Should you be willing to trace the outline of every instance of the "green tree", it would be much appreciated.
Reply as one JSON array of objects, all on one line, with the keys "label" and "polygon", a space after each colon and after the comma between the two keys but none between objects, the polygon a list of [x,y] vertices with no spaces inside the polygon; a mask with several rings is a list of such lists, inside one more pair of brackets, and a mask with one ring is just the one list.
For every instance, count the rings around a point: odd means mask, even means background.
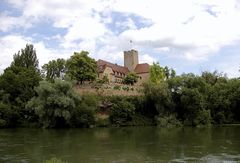
[{"label": "green tree", "polygon": [[81,100],[79,96],[74,92],[72,86],[69,82],[58,80],[57,79],[54,83],[50,83],[46,81],[41,81],[39,86],[35,88],[37,95],[30,100],[27,105],[27,109],[32,109],[38,117],[39,118],[39,122],[44,128],[61,127],[66,127],[70,126],[71,112],[79,105]]},{"label": "green tree", "polygon": [[81,99],[81,103],[73,110],[71,120],[71,126],[74,127],[89,127],[95,125],[95,115],[97,108],[98,110],[99,104],[99,97],[93,94],[84,94]]},{"label": "green tree", "polygon": [[65,67],[66,61],[63,59],[56,59],[58,60],[53,60],[48,62],[48,63],[43,65],[42,68],[44,76],[46,76],[46,80],[53,82],[56,79],[63,79],[63,76],[66,71],[66,65]]},{"label": "green tree", "polygon": [[158,116],[164,116],[173,113],[174,106],[174,102],[173,104],[171,93],[166,82],[162,81],[161,83],[157,84],[155,84],[151,82],[145,84],[144,87],[144,93],[147,104],[147,109],[148,113],[146,114],[149,114],[153,116],[157,115]]},{"label": "green tree", "polygon": [[183,119],[185,123],[185,124],[195,126],[202,124],[203,125],[210,124],[211,122],[210,111],[205,108],[206,106],[205,99],[202,94],[197,90],[199,89],[194,88],[188,89],[190,88],[183,88],[181,98],[181,104],[183,111]]},{"label": "green tree", "polygon": [[14,54],[13,58],[13,62],[11,63],[11,67],[15,67],[13,66],[20,67],[27,67],[25,68],[34,67],[37,71],[39,67],[38,66],[39,62],[37,58],[36,51],[33,46],[32,44],[27,44],[25,48],[20,51],[17,52],[19,53]]},{"label": "green tree", "polygon": [[137,82],[139,77],[136,73],[131,72],[129,73],[124,77],[123,82],[124,84],[133,85]]},{"label": "green tree", "polygon": [[98,104],[98,100],[95,96],[85,95],[81,97],[75,92],[73,88],[71,83],[66,81],[60,80],[55,80],[55,82],[53,83],[45,81],[41,81],[39,86],[35,88],[37,95],[30,100],[27,105],[27,108],[34,111],[38,118],[40,125],[45,128],[73,127],[88,127],[95,124],[95,119],[94,114]]},{"label": "green tree", "polygon": [[88,56],[89,53],[87,51],[83,51],[79,53],[75,52],[74,53],[68,61],[67,59],[67,72],[71,77],[73,79],[77,80],[77,82],[81,84],[85,81],[92,81],[96,80],[97,74],[97,65],[96,61]]},{"label": "green tree", "polygon": [[205,71],[203,71],[201,76],[205,81],[206,83],[212,85],[212,86],[216,84],[218,82],[225,82],[227,81],[227,77],[222,75],[222,73],[218,73],[218,71],[211,72]]},{"label": "green tree", "polygon": [[156,84],[158,84],[165,79],[166,76],[165,75],[164,68],[161,67],[158,62],[157,63],[153,63],[153,64],[150,68],[150,81]]},{"label": "green tree", "polygon": [[170,68],[167,66],[166,65],[163,69],[166,79],[172,78],[176,76],[176,73],[174,69]]},{"label": "green tree", "polygon": [[41,79],[38,68],[38,62],[35,50],[32,45],[26,45],[26,48],[18,52],[18,54],[15,54],[13,58],[14,59],[10,67],[6,68],[3,73],[0,77],[0,90],[4,95],[1,101],[4,105],[8,105],[14,115],[16,124],[20,124],[23,122],[30,121],[34,120],[34,116],[32,112],[24,108],[28,100],[35,95],[34,87],[38,85]]}]

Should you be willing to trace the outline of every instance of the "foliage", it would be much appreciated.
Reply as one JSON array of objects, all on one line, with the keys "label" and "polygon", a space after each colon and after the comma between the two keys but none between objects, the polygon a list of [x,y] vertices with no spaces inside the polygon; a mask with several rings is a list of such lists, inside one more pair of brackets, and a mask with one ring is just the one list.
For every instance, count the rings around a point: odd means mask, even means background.
[{"label": "foliage", "polygon": [[135,113],[134,111],[135,109],[134,105],[127,101],[123,100],[119,101],[113,104],[112,109],[111,107],[110,117],[109,117],[112,124],[117,125],[126,125],[126,123],[132,120]]},{"label": "foliage", "polygon": [[150,68],[150,81],[153,83],[158,84],[165,79],[165,75],[164,68],[161,67],[158,62],[157,63],[153,63],[153,64]]},{"label": "foliage", "polygon": [[108,83],[109,83],[109,79],[107,75],[104,75],[102,81],[103,84]]},{"label": "foliage", "polygon": [[[102,79],[98,79],[96,83],[98,84],[108,84],[109,83],[109,79],[107,75],[104,75]],[[101,86],[102,85],[100,85],[100,86]]]},{"label": "foliage", "polygon": [[124,77],[123,82],[125,84],[129,85],[133,85],[137,82],[139,77],[138,76],[136,73],[131,72],[129,73]]},{"label": "foliage", "polygon": [[38,65],[39,63],[37,58],[36,51],[33,46],[32,44],[27,44],[25,48],[20,51],[19,50],[17,54],[14,54],[13,58],[13,62],[11,63],[11,67],[23,67],[28,68],[32,67],[36,69],[37,71],[38,69]]},{"label": "foliage", "polygon": [[175,115],[172,114],[168,116],[158,116],[155,118],[157,125],[157,126],[162,127],[169,127],[167,128],[174,127],[178,127],[182,126],[182,123],[177,119]]},{"label": "foliage", "polygon": [[36,115],[39,117],[39,121],[41,125],[45,128],[60,127],[65,127],[70,126],[71,113],[72,113],[75,108],[79,105],[81,100],[79,96],[74,92],[72,87],[70,83],[64,81],[56,80],[55,83],[50,83],[46,81],[41,81],[39,86],[35,88],[35,90],[37,94],[37,96],[33,97],[28,103],[27,108],[32,109],[34,110]]},{"label": "foliage", "polygon": [[16,113],[11,107],[11,106],[6,104],[0,103],[0,128],[7,127],[13,127],[17,124],[16,121],[18,119],[18,115]]},{"label": "foliage", "polygon": [[195,126],[201,124],[205,125],[206,124],[210,124],[210,119],[211,119],[209,111],[205,109],[205,103],[204,98],[200,92],[195,88],[189,89],[190,88],[185,88],[182,90],[181,103],[183,111],[183,119],[185,123],[191,125]]},{"label": "foliage", "polygon": [[153,116],[158,115],[167,115],[173,112],[174,106],[172,99],[170,89],[169,91],[167,83],[163,82],[162,82],[158,84],[154,84],[150,82],[144,85],[144,88],[145,100],[147,104],[147,107],[148,109],[146,114]]},{"label": "foliage", "polygon": [[46,76],[46,80],[53,82],[56,79],[63,79],[63,76],[66,71],[66,69],[65,65],[66,61],[63,59],[56,59],[58,60],[53,60],[48,62],[48,63],[43,65],[42,68],[44,76]]},{"label": "foliage", "polygon": [[77,106],[75,110],[72,111],[71,126],[74,127],[90,127],[94,125],[95,125],[95,113],[98,108],[99,102],[99,98],[95,95],[91,94],[87,94],[82,96],[81,103]]},{"label": "foliage", "polygon": [[122,90],[129,91],[129,87],[125,86],[124,87],[123,85]]},{"label": "foliage", "polygon": [[116,85],[112,88],[115,90],[121,90],[121,86],[117,85]]},{"label": "foliage", "polygon": [[166,79],[173,78],[176,76],[176,73],[174,69],[170,68],[167,66],[166,65],[163,69]]},{"label": "foliage", "polygon": [[[60,127],[91,127],[97,125],[115,125],[119,126],[126,125],[148,125],[155,124],[161,127],[181,126],[181,124],[193,126],[215,124],[240,123],[240,79],[229,79],[221,73],[204,71],[200,76],[190,73],[177,76],[175,71],[167,67],[161,67],[158,63],[154,63],[150,70],[150,77],[149,82],[144,84],[143,90],[144,96],[118,96],[100,97],[90,94],[86,94],[79,96],[74,90],[71,79],[77,80],[78,83],[95,80],[97,75],[97,68],[96,61],[88,56],[88,52],[84,51],[76,53],[66,62],[62,59],[52,60],[43,66],[43,70],[46,75],[46,81],[41,81],[38,65],[38,61],[35,50],[32,45],[27,44],[26,47],[14,55],[14,59],[10,67],[6,68],[0,78],[0,128],[7,127],[24,126],[29,126],[33,124],[47,128]],[[109,120],[107,115],[103,118],[95,117],[101,100],[107,100],[110,104],[111,109],[105,112],[109,114]],[[133,85],[137,80],[136,74],[130,73],[124,78],[124,83]],[[130,91],[134,89],[127,86],[114,85],[113,89]],[[101,81],[96,82],[100,88],[104,83],[108,83],[109,80],[106,75]],[[64,76],[64,80],[55,80]],[[111,86],[104,85],[106,89]]]},{"label": "foliage", "polygon": [[5,69],[5,70],[3,74],[0,79],[0,90],[2,90],[10,95],[9,100],[13,103],[14,103],[25,102],[29,100],[34,94],[34,92],[33,88],[38,85],[38,83],[41,79],[38,73],[36,73],[35,69],[31,67],[30,68],[18,67],[12,67]]},{"label": "foliage", "polygon": [[7,126],[14,126],[21,123],[26,122],[34,121],[35,119],[33,113],[25,108],[25,106],[28,100],[35,95],[34,87],[38,85],[41,79],[38,67],[38,61],[35,50],[32,45],[27,44],[25,49],[23,49],[14,55],[14,59],[10,67],[6,68],[3,73],[0,77],[0,90],[1,94],[0,97],[0,101],[3,105],[7,105],[7,109],[5,109],[4,114],[11,115],[7,121]]},{"label": "foliage", "polygon": [[67,72],[71,77],[71,78],[76,80],[81,84],[85,81],[93,81],[96,79],[97,75],[97,65],[96,61],[88,56],[89,53],[87,51],[83,51],[79,53],[78,52],[74,52],[70,59],[67,60],[67,65],[66,65],[68,70]]}]

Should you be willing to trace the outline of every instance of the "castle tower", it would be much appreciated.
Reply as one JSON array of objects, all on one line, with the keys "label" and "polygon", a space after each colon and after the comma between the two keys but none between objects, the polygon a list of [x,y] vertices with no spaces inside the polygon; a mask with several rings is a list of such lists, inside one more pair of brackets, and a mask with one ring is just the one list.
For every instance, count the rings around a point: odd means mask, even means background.
[{"label": "castle tower", "polygon": [[133,50],[128,51],[124,51],[124,66],[128,68],[130,72],[134,71],[135,68],[139,62],[138,61],[138,51],[131,49]]}]

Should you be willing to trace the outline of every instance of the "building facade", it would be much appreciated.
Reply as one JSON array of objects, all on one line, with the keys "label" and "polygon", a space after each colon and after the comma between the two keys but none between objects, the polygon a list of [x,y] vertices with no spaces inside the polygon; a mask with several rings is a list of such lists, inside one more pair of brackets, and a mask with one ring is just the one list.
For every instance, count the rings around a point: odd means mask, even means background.
[{"label": "building facade", "polygon": [[109,80],[110,83],[119,83],[121,84],[124,78],[129,72],[133,72],[137,74],[139,77],[138,82],[135,84],[140,85],[148,80],[149,76],[149,72],[150,68],[149,64],[145,63],[143,63],[139,64],[138,56],[138,52],[135,50],[131,50],[129,51],[124,51],[124,66],[118,65],[119,64],[114,64],[110,62],[102,60],[101,59],[97,61],[98,71],[98,75],[99,79],[103,79],[104,76],[107,76]]}]

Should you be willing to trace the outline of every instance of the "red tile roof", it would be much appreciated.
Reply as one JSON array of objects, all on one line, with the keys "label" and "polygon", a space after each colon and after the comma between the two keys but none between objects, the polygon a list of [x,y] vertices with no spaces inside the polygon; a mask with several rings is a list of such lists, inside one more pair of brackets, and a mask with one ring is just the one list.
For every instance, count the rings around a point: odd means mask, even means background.
[{"label": "red tile roof", "polygon": [[97,62],[98,67],[98,71],[101,72],[103,72],[106,67],[111,67],[114,72],[118,72],[120,73],[127,74],[129,71],[127,67],[122,66],[115,64],[102,60],[99,59]]},{"label": "red tile roof", "polygon": [[143,64],[139,64],[135,67],[134,72],[137,74],[145,73],[149,73],[150,68],[149,64],[145,63],[141,63]]},{"label": "red tile roof", "polygon": [[[104,71],[106,67],[111,67],[114,72],[118,72],[120,73],[127,74],[129,71],[130,70],[126,67],[115,64],[102,60],[99,59],[97,62],[98,68],[98,72],[102,72]],[[137,65],[134,70],[135,73],[138,74],[145,73],[149,73],[150,68],[149,64],[145,63],[141,63],[143,64],[137,64]]]}]

